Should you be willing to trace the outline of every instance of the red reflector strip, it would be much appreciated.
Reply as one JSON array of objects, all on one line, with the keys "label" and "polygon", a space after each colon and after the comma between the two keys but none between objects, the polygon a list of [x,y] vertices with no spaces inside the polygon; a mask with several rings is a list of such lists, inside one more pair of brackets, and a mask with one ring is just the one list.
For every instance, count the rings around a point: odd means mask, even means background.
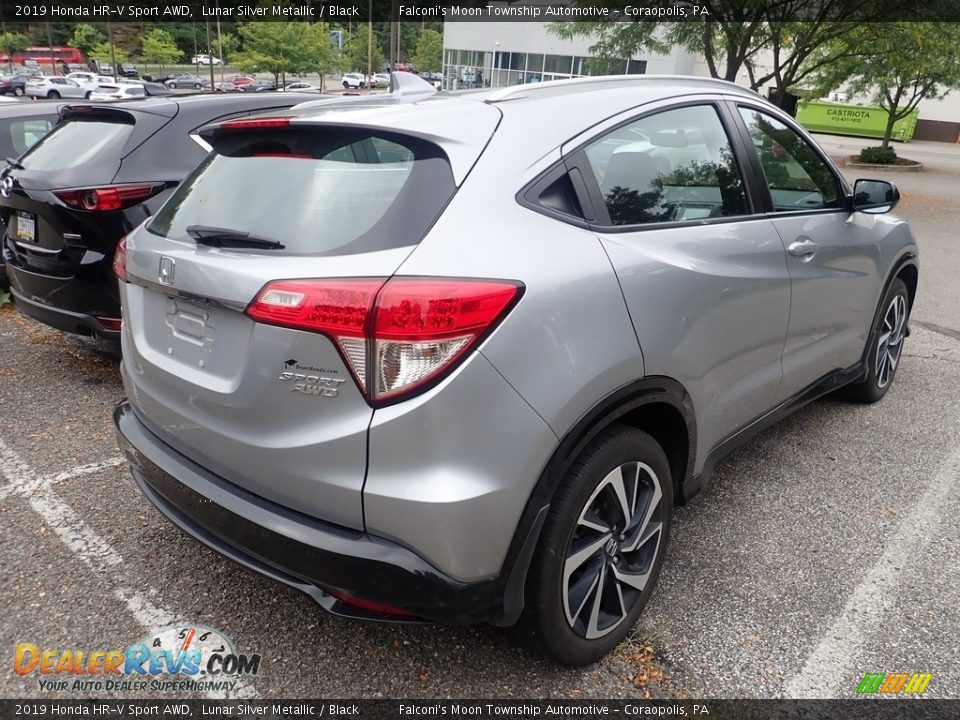
[{"label": "red reflector strip", "polygon": [[375,613],[379,614],[406,617],[415,617],[414,613],[404,609],[376,602],[355,597],[350,595],[345,592],[337,590],[329,590],[330,594],[345,604]]},{"label": "red reflector strip", "polygon": [[117,331],[121,329],[122,320],[118,318],[97,317],[95,318],[106,330]]}]

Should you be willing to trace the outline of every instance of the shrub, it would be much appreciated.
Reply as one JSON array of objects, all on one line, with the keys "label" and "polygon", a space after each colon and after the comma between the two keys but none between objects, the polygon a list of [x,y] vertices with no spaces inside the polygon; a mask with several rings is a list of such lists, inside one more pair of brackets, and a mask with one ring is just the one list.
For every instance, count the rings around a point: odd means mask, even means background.
[{"label": "shrub", "polygon": [[897,157],[895,150],[891,147],[869,147],[861,150],[859,157],[862,162],[878,164],[892,164],[896,163]]}]

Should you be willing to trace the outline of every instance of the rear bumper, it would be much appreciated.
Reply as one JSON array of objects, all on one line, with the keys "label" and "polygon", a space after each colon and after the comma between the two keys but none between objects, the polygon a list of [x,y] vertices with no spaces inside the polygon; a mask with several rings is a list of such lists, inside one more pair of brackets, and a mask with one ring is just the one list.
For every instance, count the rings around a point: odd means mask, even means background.
[{"label": "rear bumper", "polygon": [[[15,300],[18,310],[23,314],[56,329],[71,333],[89,336],[95,336],[119,341],[121,331],[107,328],[94,316],[65,310],[40,303],[30,299],[19,292],[11,282],[11,292]],[[9,274],[15,276],[15,270]]]},{"label": "rear bumper", "polygon": [[[335,614],[370,620],[447,622],[460,624],[504,620],[504,593],[507,582],[502,578],[466,583],[451,579],[410,550],[376,536],[315,520],[248,492],[217,477],[163,443],[144,426],[126,400],[115,407],[114,416],[119,445],[129,461],[134,478],[147,498],[170,520],[194,538],[248,568],[307,593],[325,609]],[[403,609],[413,617],[387,615],[346,604],[331,593]]]}]

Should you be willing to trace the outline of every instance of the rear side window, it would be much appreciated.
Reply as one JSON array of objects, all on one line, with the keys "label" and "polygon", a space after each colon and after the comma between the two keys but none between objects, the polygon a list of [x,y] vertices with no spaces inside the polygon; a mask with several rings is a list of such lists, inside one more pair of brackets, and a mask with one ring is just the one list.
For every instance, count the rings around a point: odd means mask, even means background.
[{"label": "rear side window", "polygon": [[131,122],[106,121],[102,119],[77,120],[71,119],[56,126],[44,139],[21,158],[21,162],[27,169],[42,171],[55,169],[60,170],[86,165],[97,165],[116,162],[134,127],[131,117]]},{"label": "rear side window", "polygon": [[709,218],[746,215],[749,211],[743,179],[724,128],[714,107],[704,105],[678,108],[648,116],[614,131],[587,147],[586,154],[601,191],[612,225],[628,225],[699,220]]},{"label": "rear side window", "polygon": [[403,136],[332,128],[305,128],[223,135],[212,152],[171,197],[147,227],[150,232],[170,238],[189,241],[188,226],[202,225],[244,232],[283,243],[285,253],[310,254],[363,252],[417,244],[456,190],[449,164],[443,152],[432,144]]}]

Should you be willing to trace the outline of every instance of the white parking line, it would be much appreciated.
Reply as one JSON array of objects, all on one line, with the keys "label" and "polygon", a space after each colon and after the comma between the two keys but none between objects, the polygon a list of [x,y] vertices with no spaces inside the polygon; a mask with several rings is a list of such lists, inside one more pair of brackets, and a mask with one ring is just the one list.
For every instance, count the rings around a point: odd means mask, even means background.
[{"label": "white parking line", "polygon": [[[855,663],[866,642],[881,625],[881,621],[893,604],[905,569],[910,568],[913,559],[921,557],[924,549],[937,534],[938,527],[945,519],[942,513],[949,504],[945,499],[959,492],[957,480],[960,475],[960,448],[948,456],[911,511],[903,516],[896,529],[888,538],[883,554],[867,572],[850,597],[841,614],[828,630],[808,657],[801,672],[790,680],[783,688],[783,696],[798,699],[841,697],[848,696],[854,680]],[[845,683],[846,691],[841,688],[840,683]]]},{"label": "white parking line", "polygon": [[[0,485],[0,500],[12,495],[24,498],[69,550],[84,564],[114,586],[113,595],[124,604],[134,620],[146,630],[151,631],[176,624],[182,616],[166,608],[158,606],[141,593],[124,587],[125,578],[117,568],[124,563],[122,556],[105,540],[95,533],[55,491],[54,486],[58,483],[120,465],[124,459],[117,457],[83,465],[46,477],[38,475],[16,452],[0,439],[0,480],[6,478],[6,484]],[[259,694],[253,684],[242,678],[238,678],[230,692],[212,692],[205,695],[212,699],[228,698],[245,699],[258,698]]]}]

